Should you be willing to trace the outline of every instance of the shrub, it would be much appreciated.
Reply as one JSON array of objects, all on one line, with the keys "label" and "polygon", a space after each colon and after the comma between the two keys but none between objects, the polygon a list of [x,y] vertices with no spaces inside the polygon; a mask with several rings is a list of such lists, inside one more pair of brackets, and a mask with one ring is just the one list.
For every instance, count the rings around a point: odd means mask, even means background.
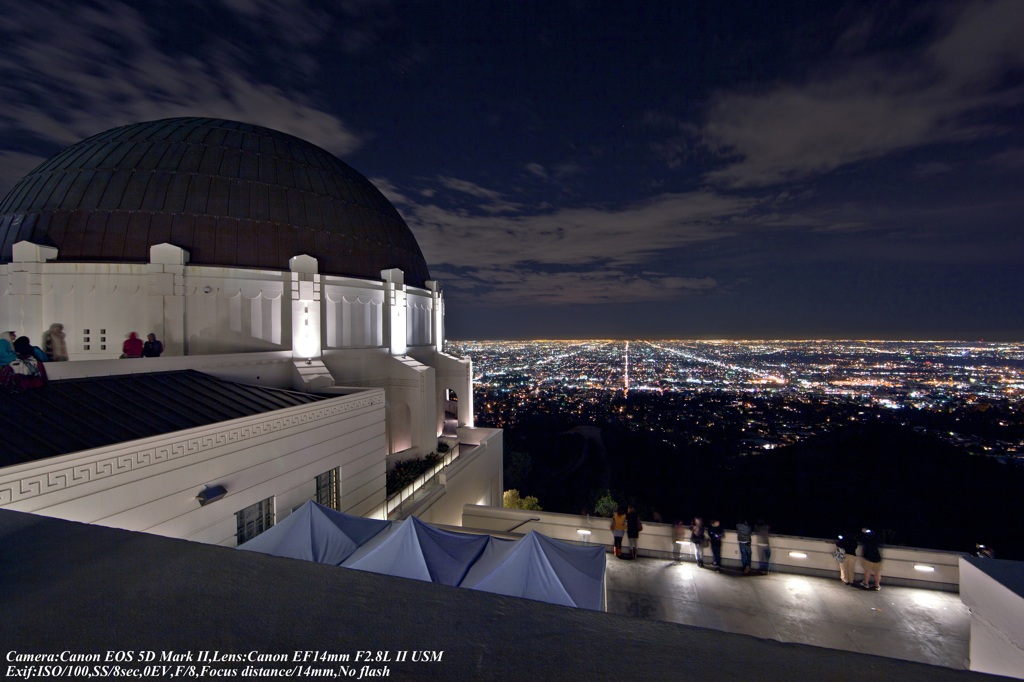
[{"label": "shrub", "polygon": [[412,483],[422,474],[440,461],[440,456],[435,453],[431,453],[422,458],[399,462],[393,469],[387,472],[386,479],[386,494],[390,496],[400,491]]},{"label": "shrub", "polygon": [[507,508],[537,511],[542,511],[537,497],[533,496],[528,496],[524,498],[520,498],[520,493],[516,488],[503,492],[503,506]]},{"label": "shrub", "polygon": [[599,499],[595,505],[595,515],[603,517],[611,517],[618,508],[616,501],[613,498],[610,491],[606,490],[604,495]]}]

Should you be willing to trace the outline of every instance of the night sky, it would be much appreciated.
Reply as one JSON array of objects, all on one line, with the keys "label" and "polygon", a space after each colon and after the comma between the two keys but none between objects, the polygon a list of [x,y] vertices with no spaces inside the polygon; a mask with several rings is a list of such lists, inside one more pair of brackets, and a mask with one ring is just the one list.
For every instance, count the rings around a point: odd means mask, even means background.
[{"label": "night sky", "polygon": [[868,338],[1024,340],[1024,1],[962,2],[654,2],[384,1],[212,0],[144,3],[4,2],[0,16],[0,186],[3,192],[45,157],[89,135],[130,122],[185,115],[222,117],[259,124],[299,136],[330,150],[375,182],[405,216],[448,300],[448,338]]}]

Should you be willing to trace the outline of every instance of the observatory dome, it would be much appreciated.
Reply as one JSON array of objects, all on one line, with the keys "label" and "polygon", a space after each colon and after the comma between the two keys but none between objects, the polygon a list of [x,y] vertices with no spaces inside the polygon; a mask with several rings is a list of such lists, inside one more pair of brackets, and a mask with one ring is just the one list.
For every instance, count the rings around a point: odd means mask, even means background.
[{"label": "observatory dome", "polygon": [[318,259],[320,273],[377,280],[384,269],[402,268],[406,283],[422,288],[429,277],[426,262],[410,229],[392,205],[368,179],[325,150],[290,135],[254,125],[211,118],[174,118],[122,126],[93,136],[62,150],[28,174],[0,202],[0,263],[12,262],[12,245],[23,240],[59,249],[58,262],[147,263],[151,246],[168,242],[189,252],[191,265],[287,270],[290,257],[305,253]]}]

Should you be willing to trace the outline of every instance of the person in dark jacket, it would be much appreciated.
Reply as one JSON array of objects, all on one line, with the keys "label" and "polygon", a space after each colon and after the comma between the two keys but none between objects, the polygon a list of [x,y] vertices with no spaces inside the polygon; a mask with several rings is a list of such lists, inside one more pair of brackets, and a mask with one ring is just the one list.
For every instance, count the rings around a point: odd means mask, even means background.
[{"label": "person in dark jacket", "polygon": [[163,351],[163,343],[157,339],[155,333],[149,333],[147,339],[143,346],[142,356],[147,358],[152,357],[160,357]]},{"label": "person in dark jacket", "polygon": [[[881,552],[882,540],[869,528],[862,528],[860,542],[862,549],[861,557],[864,568],[864,576],[861,585],[864,589],[880,590],[882,557]],[[874,576],[874,582],[870,579]]]},{"label": "person in dark jacket", "polygon": [[839,563],[840,575],[842,581],[847,585],[853,585],[855,580],[856,561],[857,557],[856,552],[858,544],[856,535],[852,533],[839,534],[835,543],[837,548],[836,553],[836,558]]},{"label": "person in dark jacket", "polygon": [[639,533],[643,530],[643,526],[637,511],[633,505],[629,505],[626,515],[626,533],[631,548],[632,558],[636,559],[638,555],[638,539]]},{"label": "person in dark jacket", "polygon": [[713,557],[713,567],[720,568],[721,564],[721,545],[724,534],[724,530],[721,526],[719,519],[713,519],[706,530],[709,539]]},{"label": "person in dark jacket", "polygon": [[737,538],[741,560],[741,564],[744,574],[749,574],[750,570],[752,553],[752,527],[746,520],[742,520],[736,525]]}]

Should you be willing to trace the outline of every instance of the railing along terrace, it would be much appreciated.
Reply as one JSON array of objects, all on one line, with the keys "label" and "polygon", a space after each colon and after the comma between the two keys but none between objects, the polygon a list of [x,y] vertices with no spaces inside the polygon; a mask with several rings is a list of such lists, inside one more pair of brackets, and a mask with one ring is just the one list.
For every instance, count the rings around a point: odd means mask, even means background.
[{"label": "railing along terrace", "polygon": [[402,512],[406,505],[416,502],[433,489],[439,486],[438,477],[443,470],[460,456],[460,444],[457,438],[440,438],[439,443],[444,442],[449,448],[446,453],[441,453],[440,460],[421,474],[410,484],[387,499],[385,506],[385,518],[399,518],[403,516]]},{"label": "railing along terrace", "polygon": [[[463,527],[486,531],[513,532],[520,535],[534,530],[550,537],[562,540],[613,546],[613,537],[609,527],[610,519],[604,517],[517,510],[468,504],[463,507]],[[901,585],[956,592],[959,588],[959,560],[965,553],[888,545],[883,547],[882,584]],[[839,578],[838,564],[833,555],[835,548],[834,540],[773,534],[768,538],[771,551],[769,571]],[[681,539],[675,535],[673,525],[644,521],[638,547],[640,556],[690,562],[696,561],[688,529]],[[735,531],[727,528],[722,545],[722,565],[726,568],[740,568],[739,547]],[[752,549],[752,568],[759,569],[762,547],[755,537]],[[704,547],[705,566],[711,564],[711,549]],[[859,580],[862,567],[858,559],[857,570]]]}]

